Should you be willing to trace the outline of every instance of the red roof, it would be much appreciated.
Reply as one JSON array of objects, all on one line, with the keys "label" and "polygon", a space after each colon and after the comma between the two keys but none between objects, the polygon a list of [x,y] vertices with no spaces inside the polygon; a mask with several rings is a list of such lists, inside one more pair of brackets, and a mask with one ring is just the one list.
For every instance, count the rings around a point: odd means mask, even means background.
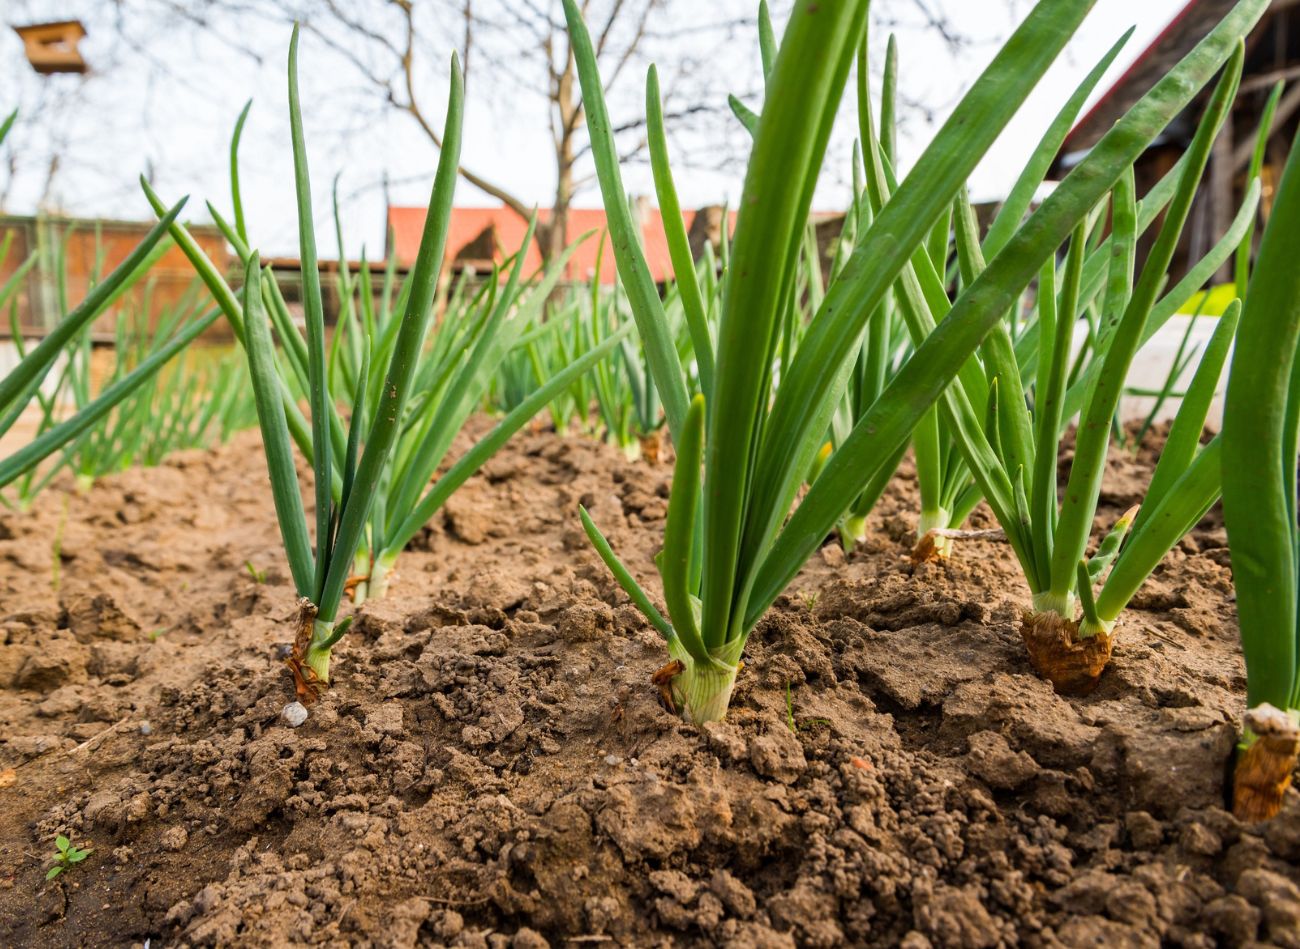
[{"label": "red roof", "polygon": [[[459,258],[479,256],[460,252],[490,229],[497,249],[494,259],[498,262],[519,248],[527,231],[527,222],[505,205],[494,207],[457,207],[452,210],[444,261],[449,264]],[[566,278],[585,282],[593,276],[602,243],[600,282],[611,285],[615,278],[615,263],[607,233],[607,219],[603,209],[569,208],[566,240],[570,244],[589,231],[597,231],[579,246],[566,267]],[[391,255],[395,253],[399,267],[409,267],[415,262],[426,217],[425,207],[389,206],[387,214]],[[657,283],[671,278],[672,270],[661,214],[657,209],[646,209],[642,216],[645,252],[651,273]],[[525,260],[526,273],[533,271],[542,261],[534,241],[528,248]],[[688,232],[697,212],[687,210],[682,216]],[[538,211],[539,220],[549,219],[549,209]],[[734,227],[735,215],[732,211],[729,224]]]}]

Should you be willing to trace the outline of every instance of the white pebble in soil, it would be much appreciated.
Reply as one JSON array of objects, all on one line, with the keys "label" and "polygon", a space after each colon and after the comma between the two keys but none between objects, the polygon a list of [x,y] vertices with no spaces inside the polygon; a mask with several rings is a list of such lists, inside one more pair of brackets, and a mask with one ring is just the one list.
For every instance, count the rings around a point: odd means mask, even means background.
[{"label": "white pebble in soil", "polygon": [[309,714],[307,708],[301,703],[296,701],[285,705],[281,713],[281,716],[285,723],[294,728],[301,726],[307,719]]}]

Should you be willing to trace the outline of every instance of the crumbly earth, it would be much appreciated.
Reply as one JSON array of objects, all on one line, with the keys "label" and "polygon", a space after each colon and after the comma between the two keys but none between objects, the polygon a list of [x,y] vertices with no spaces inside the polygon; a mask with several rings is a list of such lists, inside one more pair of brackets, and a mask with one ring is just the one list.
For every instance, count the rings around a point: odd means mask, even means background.
[{"label": "crumbly earth", "polygon": [[[916,486],[906,467],[872,516],[867,546],[848,557],[826,545],[752,636],[728,721],[697,730],[661,709],[648,679],[665,658],[661,644],[589,550],[576,513],[583,502],[637,575],[656,590],[652,560],[665,514],[670,468],[631,462],[596,442],[537,431],[522,436],[459,493],[402,560],[389,599],[364,605],[335,658],[335,685],[296,731],[279,716],[294,692],[278,653],[289,638],[295,598],[284,567],[256,436],[105,480],[84,497],[51,490],[31,512],[0,517],[0,946],[399,946],[537,947],[555,945],[909,946],[1300,946],[1300,793],[1267,825],[1245,828],[1224,810],[1224,780],[1245,690],[1224,532],[1216,511],[1168,557],[1124,619],[1112,666],[1089,697],[1062,699],[1031,673],[1016,627],[1028,595],[1004,544],[969,540],[944,565],[908,565]],[[1157,446],[1113,459],[1098,531],[1140,498]],[[51,882],[44,881],[59,833],[93,849],[89,858]]]}]

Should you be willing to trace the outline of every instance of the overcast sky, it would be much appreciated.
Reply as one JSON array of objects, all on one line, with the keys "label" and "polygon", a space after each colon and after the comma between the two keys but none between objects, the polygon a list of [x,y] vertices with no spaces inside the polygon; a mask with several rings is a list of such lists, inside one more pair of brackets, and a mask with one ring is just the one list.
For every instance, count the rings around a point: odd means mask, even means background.
[{"label": "overcast sky", "polygon": [[[0,32],[0,113],[18,104],[25,120],[0,150],[0,190],[9,213],[31,213],[44,189],[48,167],[32,159],[56,135],[65,153],[51,201],[64,212],[142,218],[149,212],[134,180],[141,171],[149,173],[167,199],[192,194],[187,216],[203,219],[205,199],[224,209],[229,206],[225,154],[232,122],[246,98],[256,98],[241,158],[250,231],[263,252],[297,254],[282,58],[269,55],[259,65],[217,37],[157,37],[137,52],[155,71],[150,83],[113,76],[113,83],[77,85],[73,77],[40,78],[24,66],[16,34]],[[320,215],[328,209],[328,181],[340,171],[345,231],[351,257],[365,241],[374,257],[383,243],[384,177],[394,203],[424,203],[437,154],[409,118],[399,115],[358,125],[337,118],[350,105],[326,51],[307,36],[302,49],[304,96],[313,98],[306,125]],[[1100,88],[1119,75],[1179,9],[1183,0],[1098,0],[1091,17],[975,173],[971,188],[978,199],[1001,197],[1017,175],[1035,141],[1078,81],[1130,25],[1137,31]],[[1031,4],[1026,0],[948,0],[945,7],[956,30],[972,40],[956,57],[937,36],[911,29],[901,34],[900,85],[907,98],[922,103],[940,121]],[[555,183],[544,113],[502,114],[501,108],[475,109],[472,79],[463,150],[464,164],[503,183],[526,200],[548,206]],[[737,170],[678,173],[683,206],[736,201],[743,172]],[[844,122],[815,202],[819,209],[839,208],[845,201],[850,122]],[[7,0],[6,20],[13,22],[73,14],[106,0]],[[915,158],[934,129],[922,113],[912,113],[902,130],[903,165]],[[630,192],[653,193],[649,169],[637,166],[624,171]],[[497,202],[461,181],[456,203],[493,206]],[[82,46],[93,66],[103,39],[92,34]],[[579,207],[599,204],[597,190],[588,187],[574,201]],[[264,40],[263,49],[287,48],[287,33]],[[756,61],[756,47],[728,52]],[[696,145],[707,149],[710,132],[705,129]],[[744,92],[754,77],[746,76],[736,90]],[[614,114],[615,124],[640,116]]]}]

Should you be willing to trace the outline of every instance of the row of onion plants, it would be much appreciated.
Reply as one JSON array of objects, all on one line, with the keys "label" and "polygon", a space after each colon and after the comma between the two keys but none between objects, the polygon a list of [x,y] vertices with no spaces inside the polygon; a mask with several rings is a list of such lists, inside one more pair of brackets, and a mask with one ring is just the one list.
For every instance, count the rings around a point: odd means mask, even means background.
[{"label": "row of onion plants", "polygon": [[[167,247],[165,237],[185,204],[184,199],[162,213],[161,219],[116,267],[97,281],[81,302],[73,307],[66,294],[66,282],[60,280],[59,311],[63,314],[38,343],[29,347],[24,340],[24,328],[18,324],[18,295],[26,278],[37,269],[43,249],[37,248],[15,268],[0,289],[0,308],[7,310],[18,363],[0,381],[0,439],[22,420],[36,415],[35,433],[22,447],[0,459],[0,489],[17,484],[16,498],[0,497],[6,505],[23,507],[56,470],[69,463],[105,430],[106,420],[121,405],[145,392],[162,369],[214,323],[220,313],[181,312],[148,341],[132,363],[121,363],[98,392],[91,392],[88,374],[78,375],[79,368],[88,368],[88,362],[78,363],[78,353],[88,356],[89,328],[143,278]],[[11,130],[17,113],[11,113],[0,125],[0,144]],[[0,263],[12,252],[11,238],[0,245]],[[77,394],[70,410],[64,395],[75,388]],[[48,460],[63,452],[55,462]]]},{"label": "row of onion plants", "polygon": [[[961,292],[936,316],[921,286],[911,295],[920,334],[915,335],[912,352],[828,457],[798,507],[793,507],[849,385],[871,319],[894,286],[927,267],[927,240],[958,198],[970,173],[1087,15],[1091,3],[1044,0],[1032,9],[896,188],[873,167],[877,185],[890,189],[827,290],[788,361],[780,364],[809,208],[851,65],[864,40],[867,3],[796,3],[780,45],[761,43],[769,69],[764,102],[753,123],[754,136],[714,341],[695,339],[696,353],[708,346],[715,365],[711,384],[691,397],[627,205],[591,41],[576,2],[565,3],[617,263],[664,407],[677,456],[659,569],[668,616],[659,611],[583,511],[588,534],[615,576],[665,639],[670,659],[661,676],[682,714],[693,722],[719,719],[727,709],[745,643],[758,620],[885,465],[891,464],[935,404],[980,447],[976,434],[988,432],[965,392],[964,368],[1070,236],[1085,240],[1093,213],[1113,190],[1129,194],[1132,162],[1234,55],[1268,3],[1244,0],[1130,109],[1031,215],[1007,225],[1008,234],[986,264],[970,251]],[[1015,512],[1029,508],[1023,462],[1009,475],[991,450],[973,459],[991,505]],[[1095,498],[1071,502],[1068,489],[1061,557],[1075,578]],[[673,186],[663,155],[652,163],[661,205]],[[647,83],[649,135],[660,134],[653,71]],[[1140,313],[1152,305],[1152,288],[1140,282],[1128,310]],[[1027,527],[1007,517],[1017,535],[1017,553],[1028,552]],[[1090,461],[1078,468],[1089,485],[1097,479]],[[1104,390],[1115,377],[1105,372],[1091,388]],[[1131,337],[1131,320],[1114,331]],[[1028,421],[1018,440],[1032,441]],[[666,218],[671,242],[676,216]],[[1022,561],[1038,567],[1037,552]]]}]

